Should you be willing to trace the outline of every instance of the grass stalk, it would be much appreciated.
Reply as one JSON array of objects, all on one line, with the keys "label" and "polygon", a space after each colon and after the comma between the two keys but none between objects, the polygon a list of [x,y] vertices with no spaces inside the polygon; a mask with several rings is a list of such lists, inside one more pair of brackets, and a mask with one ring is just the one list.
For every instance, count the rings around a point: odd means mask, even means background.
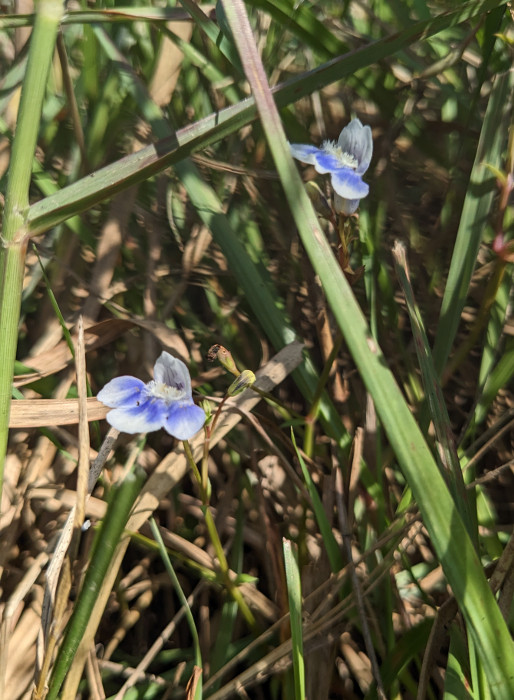
[{"label": "grass stalk", "polygon": [[0,500],[3,481],[3,473],[7,443],[13,371],[16,354],[21,297],[27,241],[26,220],[29,209],[29,190],[41,113],[60,20],[63,13],[63,4],[61,0],[40,0],[36,4],[36,18],[31,38],[26,72],[22,90],[15,135],[13,141],[6,194],[0,255],[0,338],[2,361],[0,365]]}]

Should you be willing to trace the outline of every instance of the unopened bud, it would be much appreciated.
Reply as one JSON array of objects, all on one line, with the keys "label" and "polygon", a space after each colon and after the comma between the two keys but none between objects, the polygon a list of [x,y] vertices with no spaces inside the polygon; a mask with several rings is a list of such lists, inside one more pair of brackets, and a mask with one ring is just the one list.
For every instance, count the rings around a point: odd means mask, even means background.
[{"label": "unopened bud", "polygon": [[235,396],[241,393],[247,388],[251,387],[254,383],[256,379],[255,374],[250,370],[244,370],[233,383],[232,383],[227,392],[227,396]]},{"label": "unopened bud", "polygon": [[207,357],[208,361],[213,362],[216,358],[224,368],[229,372],[233,374],[237,377],[240,373],[236,366],[231,354],[226,348],[219,344],[215,344],[208,350]]}]

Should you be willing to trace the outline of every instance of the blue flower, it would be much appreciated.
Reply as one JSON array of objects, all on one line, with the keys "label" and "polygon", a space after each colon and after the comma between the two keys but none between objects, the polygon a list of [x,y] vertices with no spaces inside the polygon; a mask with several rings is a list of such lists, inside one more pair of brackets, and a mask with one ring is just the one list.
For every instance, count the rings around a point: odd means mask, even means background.
[{"label": "blue flower", "polygon": [[193,403],[190,374],[184,362],[163,351],[154,366],[154,379],[146,384],[141,380],[131,376],[118,377],[108,382],[98,394],[97,399],[112,409],[105,418],[117,430],[132,434],[153,431],[163,428],[170,434],[180,440],[188,440],[201,429],[205,421],[205,411]]},{"label": "blue flower", "polygon": [[363,126],[359,119],[355,118],[342,130],[337,143],[333,141],[325,141],[320,148],[310,145],[290,144],[291,153],[293,157],[302,162],[313,165],[318,173],[323,174],[330,173],[333,188],[335,193],[334,204],[336,211],[349,215],[355,212],[359,205],[360,199],[366,197],[369,192],[369,186],[362,180],[362,176],[368,168],[372,157],[373,146],[371,128],[367,125]]}]

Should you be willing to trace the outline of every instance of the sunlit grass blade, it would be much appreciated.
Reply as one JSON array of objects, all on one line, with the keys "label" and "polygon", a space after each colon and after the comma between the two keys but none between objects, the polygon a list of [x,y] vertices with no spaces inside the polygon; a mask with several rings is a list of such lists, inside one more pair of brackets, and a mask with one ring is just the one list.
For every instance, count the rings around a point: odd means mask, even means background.
[{"label": "sunlit grass blade", "polygon": [[[181,21],[187,20],[189,16],[185,11],[177,8],[127,7],[121,8],[108,8],[101,10],[68,10],[62,19],[62,25],[97,23],[106,23],[127,22],[127,20],[133,20],[154,22]],[[0,29],[12,29],[21,27],[32,26],[34,19],[32,14],[7,14],[0,19]]]},{"label": "sunlit grass blade", "polygon": [[38,3],[34,29],[32,34],[26,73],[24,78],[15,136],[13,141],[2,226],[2,245],[0,249],[0,346],[2,357],[0,365],[0,498],[2,491],[4,462],[6,453],[11,388],[18,337],[18,327],[27,241],[26,236],[26,216],[29,205],[29,190],[40,117],[59,24],[63,11],[63,3],[59,0],[42,0]]},{"label": "sunlit grass blade", "polygon": [[499,698],[509,699],[514,693],[514,673],[509,662],[514,653],[514,646],[509,632],[487,583],[481,564],[468,533],[421,432],[410,411],[380,349],[372,338],[363,314],[323,234],[293,162],[278,113],[254,41],[242,1],[225,2],[225,8],[259,111],[263,127],[287,198],[304,246],[314,268],[322,282],[328,301],[362,379],[374,400],[376,409],[403,472],[412,490],[435,549],[468,625],[468,630],[479,652],[491,686]]},{"label": "sunlit grass blade", "polygon": [[49,685],[47,700],[54,700],[58,697],[61,686],[73,660],[87,626],[93,608],[123,531],[135,500],[139,493],[145,477],[144,470],[138,469],[134,472],[129,472],[119,486],[114,488],[107,512],[96,538],[90,563],[87,569],[83,584],[59,650]]},{"label": "sunlit grass blade", "polygon": [[305,671],[303,649],[302,608],[301,578],[296,553],[294,549],[294,545],[289,540],[283,539],[283,547],[287,590],[289,603],[292,650],[295,696],[295,700],[305,700]]}]

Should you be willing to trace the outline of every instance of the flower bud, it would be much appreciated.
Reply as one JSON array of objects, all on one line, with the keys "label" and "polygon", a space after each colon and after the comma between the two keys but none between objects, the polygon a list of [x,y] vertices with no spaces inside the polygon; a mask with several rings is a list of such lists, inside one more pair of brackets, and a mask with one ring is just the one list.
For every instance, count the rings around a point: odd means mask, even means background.
[{"label": "flower bud", "polygon": [[208,361],[213,362],[216,358],[226,370],[238,377],[240,373],[236,366],[231,354],[226,348],[219,344],[215,344],[208,350],[207,357]]},{"label": "flower bud", "polygon": [[247,388],[251,387],[254,383],[256,379],[255,374],[250,370],[244,370],[233,383],[232,383],[227,392],[227,396],[235,396],[243,392]]}]

